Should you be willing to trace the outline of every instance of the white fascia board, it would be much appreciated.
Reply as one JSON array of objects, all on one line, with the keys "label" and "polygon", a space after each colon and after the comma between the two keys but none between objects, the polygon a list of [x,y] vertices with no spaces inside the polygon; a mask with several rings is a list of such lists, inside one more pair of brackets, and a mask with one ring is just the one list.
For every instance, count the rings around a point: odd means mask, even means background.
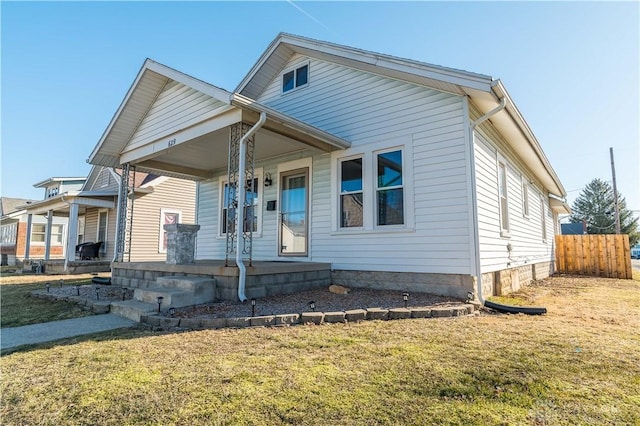
[{"label": "white fascia board", "polygon": [[490,91],[493,79],[489,76],[403,58],[373,52],[337,44],[312,39],[284,33],[280,33],[263,54],[234,91],[240,93],[260,70],[280,44],[288,44],[294,50],[301,49],[320,52],[335,57],[376,66],[380,69],[380,74],[384,75],[384,69],[420,76],[478,90]]},{"label": "white fascia board", "polygon": [[[500,80],[496,80],[493,86],[493,90],[498,99],[505,98],[507,102],[505,108],[508,113],[507,115],[513,120],[520,130],[530,147],[535,153],[540,163],[548,177],[553,181],[553,185],[547,189],[557,192],[557,196],[562,197],[566,197],[566,192],[560,180],[543,151],[535,135],[522,115],[504,86]],[[505,114],[497,114],[496,120],[504,119]]]},{"label": "white fascia board", "polygon": [[39,182],[32,185],[37,188],[41,187],[45,187],[52,183],[56,182],[71,181],[79,181],[87,179],[84,177],[52,177]]},{"label": "white fascia board", "polygon": [[294,118],[270,108],[238,93],[234,93],[231,101],[232,105],[258,113],[263,112],[267,113],[267,119],[278,122],[299,132],[304,133],[318,140],[340,149],[346,149],[350,147],[351,143],[343,139]]}]

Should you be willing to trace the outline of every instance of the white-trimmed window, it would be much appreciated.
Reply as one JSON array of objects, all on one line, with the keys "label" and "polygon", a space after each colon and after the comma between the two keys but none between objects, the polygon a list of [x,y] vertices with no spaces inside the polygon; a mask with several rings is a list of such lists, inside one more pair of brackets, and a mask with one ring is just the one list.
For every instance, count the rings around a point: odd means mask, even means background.
[{"label": "white-trimmed window", "polygon": [[508,234],[509,230],[508,200],[508,195],[507,164],[502,159],[498,159],[498,184],[499,206],[500,226],[502,235]]},{"label": "white-trimmed window", "polygon": [[541,223],[541,233],[543,242],[546,242],[547,238],[546,214],[546,211],[544,199],[541,196],[540,201]]},{"label": "white-trimmed window", "polygon": [[[46,239],[46,224],[32,224],[31,237],[31,241],[37,243],[45,243]],[[63,232],[64,226],[60,224],[52,225],[51,232],[51,245],[61,245],[63,241]]]},{"label": "white-trimmed window", "polygon": [[182,217],[182,213],[180,210],[166,209],[161,209],[160,214],[159,246],[159,253],[166,253],[168,245],[168,241],[166,229],[165,231],[164,226],[165,225],[181,223]]},{"label": "white-trimmed window", "polygon": [[289,70],[285,71],[282,75],[282,93],[286,93],[292,90],[297,88],[302,87],[308,84],[309,76],[309,63],[305,63],[305,64],[294,69]]},{"label": "white-trimmed window", "polygon": [[85,224],[85,216],[80,216],[82,217],[78,217],[77,230],[77,244],[80,244],[84,242]]},{"label": "white-trimmed window", "polygon": [[8,245],[16,244],[17,228],[17,223],[11,223],[13,224],[3,225],[0,228],[0,243]]},{"label": "white-trimmed window", "polygon": [[103,210],[99,210],[98,215],[98,224],[96,238],[96,242],[102,242],[100,249],[100,254],[105,254],[106,250],[108,231],[108,210],[104,209]]},{"label": "white-trimmed window", "polygon": [[527,179],[523,177],[522,182],[522,202],[523,216],[528,218],[529,216],[529,185],[526,180]]},{"label": "white-trimmed window", "polygon": [[[260,204],[261,191],[260,189],[261,181],[260,177],[254,177],[252,186],[250,181],[246,181],[246,202],[250,204],[244,208],[244,231],[248,233],[250,224],[253,233],[258,235],[261,231],[261,211]],[[220,181],[220,189],[221,199],[219,204],[221,207],[219,233],[221,236],[227,234],[227,221],[231,215],[230,219],[232,220],[231,229],[232,233],[235,230],[236,214],[234,206],[229,207],[229,191],[232,191],[232,197],[235,188],[229,188],[227,181]],[[255,174],[258,176],[262,176],[262,169],[256,169]]]},{"label": "white-trimmed window", "polygon": [[403,157],[401,148],[387,151],[374,153],[375,157],[376,177],[376,226],[399,225],[404,225],[404,193],[403,170]]},{"label": "white-trimmed window", "polygon": [[358,158],[344,159],[340,160],[339,172],[340,192],[340,228],[363,227],[363,157]]}]

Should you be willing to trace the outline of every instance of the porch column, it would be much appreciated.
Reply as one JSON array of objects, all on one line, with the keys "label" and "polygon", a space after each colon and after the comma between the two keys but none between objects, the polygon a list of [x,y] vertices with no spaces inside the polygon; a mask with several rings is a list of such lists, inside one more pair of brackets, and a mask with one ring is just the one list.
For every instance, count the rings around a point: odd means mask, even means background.
[{"label": "porch column", "polygon": [[53,210],[49,210],[47,213],[47,222],[45,238],[45,250],[44,259],[49,261],[50,257],[51,235],[51,231],[53,220]]},{"label": "porch column", "polygon": [[65,261],[64,268],[66,272],[68,266],[68,262],[75,260],[75,247],[77,243],[78,217],[78,213],[79,209],[78,204],[74,202],[70,204],[70,209],[67,230]]},{"label": "porch column", "polygon": [[30,257],[31,232],[32,224],[32,214],[28,214],[27,217],[26,233],[25,244],[25,249],[24,260],[28,260]]}]

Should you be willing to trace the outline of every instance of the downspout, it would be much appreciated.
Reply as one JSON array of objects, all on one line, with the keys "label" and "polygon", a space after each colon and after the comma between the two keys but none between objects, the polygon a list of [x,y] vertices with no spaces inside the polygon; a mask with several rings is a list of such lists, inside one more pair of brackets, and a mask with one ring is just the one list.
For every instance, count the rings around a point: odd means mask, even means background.
[{"label": "downspout", "polygon": [[506,99],[504,96],[497,107],[470,123],[470,136],[469,143],[471,144],[470,148],[472,175],[472,203],[473,213],[475,220],[474,233],[475,245],[476,243],[475,256],[476,269],[477,277],[476,281],[477,289],[476,294],[479,301],[484,305],[485,303],[485,299],[483,294],[480,252],[480,248],[478,224],[478,216],[477,193],[476,183],[474,131],[476,127],[496,114],[504,109],[506,105]]},{"label": "downspout", "polygon": [[235,261],[239,271],[238,294],[239,300],[245,302],[247,298],[245,294],[246,274],[246,267],[242,260],[242,252],[240,248],[240,241],[239,236],[243,229],[244,223],[244,210],[243,206],[246,195],[245,185],[246,157],[246,140],[252,136],[256,131],[262,127],[265,122],[267,117],[265,112],[261,112],[259,120],[241,139],[239,145],[238,179],[237,198],[238,202],[236,232],[238,236],[236,247],[236,254]]}]

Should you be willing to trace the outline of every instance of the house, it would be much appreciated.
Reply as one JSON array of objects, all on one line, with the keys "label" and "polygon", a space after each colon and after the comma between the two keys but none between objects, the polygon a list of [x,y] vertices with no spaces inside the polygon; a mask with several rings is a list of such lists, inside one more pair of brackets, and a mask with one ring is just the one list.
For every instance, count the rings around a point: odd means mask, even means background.
[{"label": "house", "polygon": [[[26,245],[31,246],[40,242],[45,246],[42,257],[25,256],[25,264],[36,263],[45,265],[45,272],[52,273],[64,272],[75,273],[109,271],[116,247],[117,223],[117,213],[122,175],[120,170],[94,165],[87,177],[82,179],[82,185],[72,189],[61,188],[57,191],[47,187],[47,199],[26,206],[25,215],[34,217],[43,216],[52,220],[52,238],[48,237],[46,221],[42,226],[43,241],[27,240]],[[124,230],[128,236],[127,259],[136,260],[159,260],[165,258],[166,245],[163,224],[168,221],[179,223],[184,220],[193,221],[195,208],[195,182],[142,173],[132,174],[132,184],[124,206],[136,205],[136,216],[131,218]],[[77,245],[101,242],[97,252],[76,252]],[[56,218],[64,218],[66,226],[56,230]],[[32,235],[36,228],[32,225]]]},{"label": "house", "polygon": [[[51,240],[48,245],[45,244],[46,230],[49,219],[43,215],[34,215],[29,218],[26,210],[28,206],[38,202],[31,200],[2,197],[2,215],[0,228],[2,235],[2,262],[8,265],[13,265],[25,258],[42,259],[46,257],[54,259],[63,257],[64,250],[63,237],[67,224],[67,217],[52,217],[49,227]],[[44,190],[44,200],[53,197],[59,193],[80,188],[84,183],[85,177],[53,177],[37,183],[33,186]],[[45,246],[49,248],[48,253]]]},{"label": "house", "polygon": [[[88,161],[104,167],[123,167],[160,175],[190,179],[197,182],[197,231],[193,265],[129,264],[117,255],[112,269],[115,281],[132,287],[154,285],[133,275],[133,269],[147,271],[150,277],[177,274],[216,276],[219,297],[244,299],[300,289],[302,282],[427,292],[465,298],[471,293],[478,299],[515,290],[529,281],[546,277],[554,271],[554,234],[558,233],[558,214],[568,212],[565,189],[503,83],[492,77],[287,34],[279,34],[232,93],[151,60],[145,62]],[[277,270],[291,278],[275,276]]]},{"label": "house", "polygon": [[0,264],[3,266],[11,265],[12,266],[16,264],[16,252],[24,253],[24,247],[17,243],[23,243],[25,230],[26,218],[22,207],[32,201],[24,198],[0,197],[0,248],[1,260]]}]

